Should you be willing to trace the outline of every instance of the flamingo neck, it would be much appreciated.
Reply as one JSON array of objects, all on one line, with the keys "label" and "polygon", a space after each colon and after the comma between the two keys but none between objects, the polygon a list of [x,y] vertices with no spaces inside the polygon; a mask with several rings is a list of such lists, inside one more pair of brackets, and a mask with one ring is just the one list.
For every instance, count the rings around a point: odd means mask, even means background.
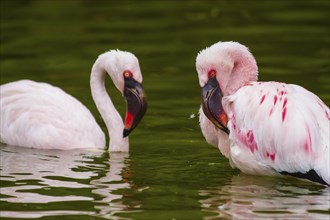
[{"label": "flamingo neck", "polygon": [[[129,144],[128,137],[123,139],[123,131],[124,127],[122,118],[114,106],[109,95],[108,94],[105,87],[105,76],[107,72],[106,69],[106,57],[103,56],[98,58],[92,68],[90,80],[90,84],[92,96],[98,110],[101,116],[104,121],[108,131],[109,137],[110,135],[109,150],[111,152],[129,152]],[[113,74],[112,72],[108,72],[108,74]]]},{"label": "flamingo neck", "polygon": [[233,51],[230,55],[232,59],[233,66],[228,80],[227,83],[224,88],[224,95],[231,95],[235,93],[240,88],[258,80],[258,69],[256,61],[252,54],[246,49],[242,50],[239,48],[235,51]]}]

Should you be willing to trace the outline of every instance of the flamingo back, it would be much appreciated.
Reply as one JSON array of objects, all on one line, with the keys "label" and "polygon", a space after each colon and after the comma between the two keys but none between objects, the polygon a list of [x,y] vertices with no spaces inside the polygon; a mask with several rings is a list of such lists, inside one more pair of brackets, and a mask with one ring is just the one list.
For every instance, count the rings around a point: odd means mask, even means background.
[{"label": "flamingo back", "polygon": [[11,145],[50,149],[67,149],[80,148],[101,147],[105,147],[105,137],[103,132],[96,122],[90,111],[79,101],[59,88],[46,83],[40,83],[28,80],[22,80],[5,84],[0,86],[1,129],[0,134],[0,138],[1,142]]}]

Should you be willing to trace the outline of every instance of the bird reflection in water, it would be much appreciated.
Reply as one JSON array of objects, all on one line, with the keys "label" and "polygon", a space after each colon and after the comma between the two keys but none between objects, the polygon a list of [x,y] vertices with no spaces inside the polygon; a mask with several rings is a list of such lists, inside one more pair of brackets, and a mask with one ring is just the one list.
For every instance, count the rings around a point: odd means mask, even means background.
[{"label": "bird reflection in water", "polygon": [[330,188],[326,187],[306,181],[300,181],[293,178],[290,182],[286,179],[278,177],[265,177],[249,175],[241,173],[237,176],[233,176],[232,181],[225,185],[207,188],[199,191],[199,195],[204,199],[200,200],[202,210],[214,214],[204,218],[205,220],[222,219],[259,219],[261,218],[270,219],[329,219],[330,195]]},{"label": "bird reflection in water", "polygon": [[[129,157],[128,153],[110,153],[105,150],[77,150],[69,151],[47,150],[39,150],[9,146],[1,144],[0,149],[1,189],[0,187],[1,198],[0,200],[3,205],[0,214],[1,217],[37,218],[45,216],[76,215],[86,215],[108,217],[115,219],[117,214],[126,212],[139,211],[140,206],[139,202],[127,204],[122,200],[127,194],[132,186],[131,173],[129,169]],[[90,208],[86,211],[86,206]],[[18,206],[23,208],[14,208]],[[25,205],[30,208],[24,208]]]},{"label": "bird reflection in water", "polygon": [[131,184],[130,180],[131,176],[131,172],[129,169],[129,154],[126,152],[114,152],[110,154],[109,163],[109,168],[105,175],[90,182],[91,185],[96,187],[92,192],[103,197],[100,201],[96,202],[100,205],[96,205],[95,208],[99,209],[99,216],[115,219],[115,215],[119,213],[124,213],[137,212],[141,206],[139,203],[134,205],[124,204],[124,198],[129,195],[122,193],[117,193],[123,189],[131,189]]}]

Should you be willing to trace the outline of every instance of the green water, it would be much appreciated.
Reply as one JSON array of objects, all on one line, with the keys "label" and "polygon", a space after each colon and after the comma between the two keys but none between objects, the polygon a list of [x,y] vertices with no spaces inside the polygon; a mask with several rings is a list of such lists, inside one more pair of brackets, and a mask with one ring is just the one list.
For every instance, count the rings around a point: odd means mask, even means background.
[{"label": "green water", "polygon": [[[0,218],[81,219],[232,219],[250,219],[254,218],[279,219],[329,219],[330,195],[329,188],[291,178],[274,178],[244,175],[237,170],[231,169],[227,161],[218,150],[208,145],[203,138],[199,128],[197,114],[200,103],[200,94],[195,67],[195,59],[198,51],[218,41],[237,41],[248,46],[259,64],[259,81],[279,81],[298,84],[315,93],[329,106],[330,100],[330,6],[329,0],[309,1],[258,1],[234,1],[148,1],[142,0],[138,1],[40,0],[0,0],[0,84],[25,78],[47,82],[60,87],[80,100],[91,110],[105,131],[105,127],[90,96],[89,81],[90,69],[97,56],[107,50],[117,48],[133,52],[139,59],[144,79],[143,85],[147,95],[149,107],[146,115],[139,126],[130,136],[130,154],[110,154],[106,151],[44,151],[1,145]],[[109,91],[119,111],[124,114],[124,101],[108,79]]]}]

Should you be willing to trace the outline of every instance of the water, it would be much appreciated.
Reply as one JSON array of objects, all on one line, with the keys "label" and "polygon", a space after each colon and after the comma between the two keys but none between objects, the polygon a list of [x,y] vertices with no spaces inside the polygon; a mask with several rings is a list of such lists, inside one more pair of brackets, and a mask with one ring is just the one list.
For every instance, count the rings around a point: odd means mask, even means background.
[{"label": "water", "polygon": [[[0,0],[0,49],[0,84],[24,78],[47,82],[60,87],[80,100],[91,110],[104,130],[104,125],[91,98],[89,87],[89,73],[92,65],[98,55],[106,50],[117,48],[133,52],[139,59],[144,78],[143,85],[147,95],[149,107],[147,114],[137,129],[130,135],[130,154],[110,154],[106,151],[88,151],[84,150],[64,151],[27,149],[1,144],[0,149],[1,178],[0,183],[0,218],[81,219],[243,219],[330,219],[330,188],[288,177],[278,178],[245,175],[236,170],[231,169],[226,159],[220,155],[219,151],[206,143],[200,132],[197,113],[200,103],[200,90],[194,65],[197,51],[218,41],[238,41],[248,46],[257,59],[261,81],[280,81],[302,85],[316,94],[329,106],[330,102],[330,28],[330,2],[325,0],[315,1],[249,1],[249,5],[242,1],[106,1],[99,2],[83,0],[60,1],[14,0]],[[124,101],[108,80],[108,90],[119,111],[124,114]]]}]

